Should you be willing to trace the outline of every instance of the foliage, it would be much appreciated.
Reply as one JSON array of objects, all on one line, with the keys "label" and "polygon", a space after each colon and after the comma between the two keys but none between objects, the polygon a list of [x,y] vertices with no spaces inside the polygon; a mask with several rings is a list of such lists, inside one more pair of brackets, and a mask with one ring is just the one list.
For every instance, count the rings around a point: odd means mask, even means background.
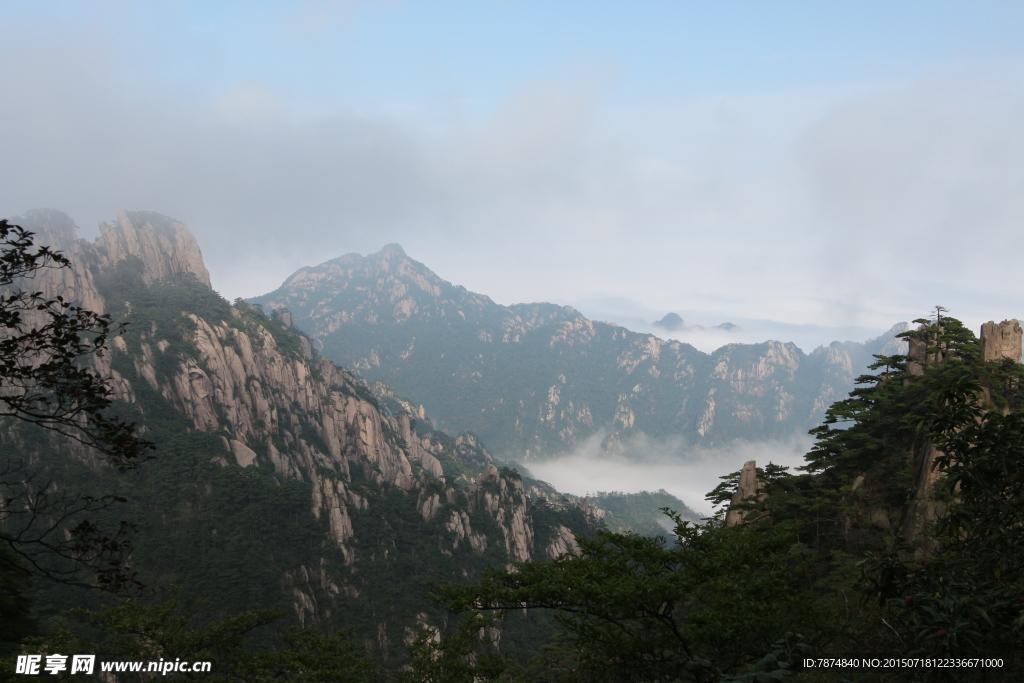
[{"label": "foliage", "polygon": [[667,537],[671,533],[665,522],[669,522],[660,510],[667,508],[679,512],[681,517],[693,521],[699,521],[700,515],[692,510],[679,498],[662,489],[654,492],[646,491],[632,493],[612,492],[600,492],[588,496],[588,503],[609,513],[602,520],[610,531],[629,532],[647,536],[659,535]]},{"label": "foliage", "polygon": [[943,317],[941,325],[929,325],[901,335],[914,343],[922,357],[878,356],[871,368],[881,372],[860,377],[851,395],[829,407],[824,424],[810,431],[817,439],[800,474],[765,478],[763,490],[767,495],[756,507],[774,519],[796,522],[801,539],[815,548],[850,552],[879,551],[888,543],[878,525],[892,529],[901,525],[916,493],[919,459],[929,437],[923,425],[933,410],[936,396],[954,379],[965,372],[986,387],[988,398],[998,398],[1009,410],[1022,407],[1014,393],[1023,365],[982,361],[976,337],[955,318]]},{"label": "foliage", "polygon": [[964,366],[932,398],[929,413],[922,426],[939,452],[935,465],[943,473],[940,484],[953,497],[934,528],[940,546],[935,554],[912,556],[908,548],[894,547],[864,563],[872,594],[890,611],[910,651],[926,655],[965,657],[991,655],[1010,657],[1024,649],[1024,539],[1020,532],[1024,518],[1024,413],[1015,412],[1005,415],[985,409],[978,403],[983,387]]},{"label": "foliage", "polygon": [[20,461],[8,460],[0,476],[0,491],[3,497],[0,507],[0,541],[5,552],[0,554],[0,574],[24,573],[61,583],[104,588],[115,592],[141,586],[126,563],[133,547],[129,536],[135,527],[127,521],[113,522],[117,530],[111,533],[108,526],[99,525],[94,516],[108,510],[113,504],[126,502],[125,498],[115,495],[83,495],[61,491],[52,481],[40,478],[37,472],[27,472]]},{"label": "foliage", "polygon": [[[26,594],[29,584],[28,577],[21,572],[0,572],[0,658],[13,654],[19,649],[20,643],[24,638],[37,632],[37,624],[31,614],[31,604]],[[7,548],[0,546],[0,554],[12,554]],[[9,558],[8,562],[14,563],[16,558]]]},{"label": "foliage", "polygon": [[408,668],[399,673],[398,679],[400,683],[473,683],[497,679],[507,666],[506,657],[497,654],[497,643],[493,636],[496,616],[471,613],[459,621],[457,628],[442,632],[434,628],[425,628],[409,646],[410,660]]},{"label": "foliage", "polygon": [[193,273],[183,273],[165,278],[148,286],[144,278],[145,265],[137,256],[129,256],[97,275],[96,284],[114,313],[130,324],[130,336],[137,337],[145,334],[173,339],[190,335],[195,329],[195,323],[182,312],[188,312],[210,322],[223,322],[230,319],[230,305],[219,295],[197,279]]},{"label": "foliage", "polygon": [[760,659],[750,653],[769,652],[777,639],[797,621],[814,623],[813,608],[808,608],[803,592],[815,584],[814,568],[787,528],[762,526],[755,530],[717,526],[697,527],[676,517],[676,543],[667,547],[663,539],[599,532],[594,539],[580,538],[581,554],[563,556],[551,562],[518,563],[513,571],[489,570],[477,586],[448,586],[440,592],[448,606],[455,611],[496,611],[500,614],[520,608],[552,610],[576,656],[575,675],[580,680],[606,681],[718,680],[722,672],[740,672]]},{"label": "foliage", "polygon": [[[919,320],[921,328],[904,334],[911,341],[913,356],[878,357],[879,376],[860,378],[861,387],[829,409],[825,425],[813,431],[819,440],[807,458],[806,474],[785,478],[763,487],[767,495],[760,507],[774,519],[794,522],[802,539],[817,548],[862,556],[859,589],[869,602],[858,607],[862,619],[846,642],[871,644],[867,649],[930,656],[968,656],[993,652],[1011,661],[1019,649],[1024,589],[1019,542],[1020,491],[1022,415],[1019,389],[1023,366],[1010,360],[983,361],[977,339],[956,319],[942,316],[940,321]],[[961,680],[956,672],[920,674],[938,680]],[[934,474],[926,470],[935,451]],[[1008,672],[990,672],[993,681]],[[934,479],[934,491],[925,483]]]},{"label": "foliage", "polygon": [[286,628],[278,635],[284,646],[281,650],[264,654],[256,659],[255,664],[241,669],[251,671],[255,669],[255,675],[238,676],[245,681],[295,681],[299,683],[378,683],[385,679],[385,674],[368,657],[366,648],[353,640],[351,630],[342,631],[332,634],[325,634],[316,628]]},{"label": "foliage", "polygon": [[[284,680],[306,683],[367,683],[380,680],[381,672],[369,661],[364,647],[352,641],[350,632],[326,634],[314,628],[282,628],[273,636],[274,648],[254,648],[249,641],[252,634],[267,627],[282,616],[279,612],[268,610],[250,611],[213,618],[196,608],[185,609],[175,600],[150,605],[128,601],[91,610],[75,609],[67,613],[67,627],[45,638],[34,639],[27,644],[26,652],[87,652],[97,654],[97,661],[208,661],[213,664],[209,673],[176,672],[162,673],[161,679],[171,681],[203,680],[215,683],[261,683]],[[148,680],[153,674],[117,673],[118,680],[126,682]],[[79,675],[70,679],[92,680],[92,676]]]}]

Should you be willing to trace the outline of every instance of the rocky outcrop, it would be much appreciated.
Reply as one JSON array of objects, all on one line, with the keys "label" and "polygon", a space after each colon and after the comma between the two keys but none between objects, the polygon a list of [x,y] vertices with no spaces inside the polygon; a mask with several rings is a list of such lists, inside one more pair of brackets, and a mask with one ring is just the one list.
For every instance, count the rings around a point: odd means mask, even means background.
[{"label": "rocky outcrop", "polygon": [[555,559],[566,554],[579,554],[580,550],[579,544],[574,534],[565,526],[559,525],[553,529],[553,533],[545,550],[545,556],[549,559]]},{"label": "rocky outcrop", "polygon": [[49,296],[61,296],[95,312],[105,312],[105,305],[95,281],[96,273],[107,271],[130,260],[139,266],[139,274],[147,285],[164,278],[190,273],[207,286],[211,286],[209,273],[204,265],[201,252],[194,237],[185,225],[157,213],[118,211],[114,223],[100,223],[100,237],[93,243],[78,238],[76,225],[66,213],[50,210],[36,210],[11,219],[12,223],[21,225],[35,233],[37,244],[45,244],[64,253],[73,263],[71,269],[48,269],[37,274],[40,287]]},{"label": "rocky outcrop", "polygon": [[467,543],[472,550],[478,553],[482,553],[487,549],[488,541],[486,535],[474,531],[468,513],[462,510],[453,510],[446,526],[448,530],[454,533],[454,537],[453,549],[457,549],[461,543]]},{"label": "rocky outcrop", "polygon": [[489,465],[468,490],[471,511],[488,514],[502,530],[505,546],[511,562],[523,562],[531,559],[533,552],[533,531],[528,512],[528,502],[522,480],[517,477],[502,476],[501,472],[493,465]]},{"label": "rocky outcrop", "polygon": [[757,476],[756,461],[751,460],[744,463],[740,473],[738,486],[731,499],[725,522],[727,526],[733,526],[741,523],[749,517],[751,511],[743,508],[740,504],[754,502],[760,499],[763,494],[759,494],[761,486]]},{"label": "rocky outcrop", "polygon": [[37,272],[30,283],[25,283],[24,289],[43,292],[49,298],[61,297],[65,300],[75,302],[87,309],[100,313],[104,313],[104,303],[95,284],[92,270],[84,265],[92,257],[91,244],[77,237],[75,224],[71,218],[62,212],[47,210],[35,210],[10,219],[10,223],[21,226],[34,233],[35,245],[45,245],[62,253],[72,261],[72,268],[47,268]]},{"label": "rocky outcrop", "polygon": [[443,470],[440,462],[430,450],[437,449],[436,445],[431,443],[428,439],[423,439],[415,433],[412,422],[413,418],[408,413],[402,412],[397,418],[399,430],[399,434],[407,448],[410,460],[419,464],[424,471],[439,479],[443,479]]},{"label": "rocky outcrop", "polygon": [[928,440],[918,452],[916,458],[917,465],[914,497],[909,501],[903,515],[902,530],[905,539],[915,547],[914,554],[918,557],[930,554],[938,546],[937,539],[925,533],[942,514],[946,507],[945,503],[936,499],[936,484],[943,475],[935,466],[935,460],[943,454]]},{"label": "rocky outcrop", "polygon": [[146,284],[171,276],[191,273],[203,284],[211,287],[210,276],[204,264],[200,250],[194,237],[184,224],[151,212],[133,212],[119,211],[113,224],[100,223],[101,236],[93,246],[100,259],[99,267],[104,270],[130,258],[138,258],[144,266],[142,276]]},{"label": "rocky outcrop", "polygon": [[1009,359],[1020,363],[1022,355],[1022,330],[1018,320],[1005,320],[998,324],[992,321],[983,324],[980,331],[980,343],[983,360],[995,361]]},{"label": "rocky outcrop", "polygon": [[784,438],[816,426],[833,400],[844,396],[891,336],[861,344],[842,342],[807,354],[793,345],[773,341],[755,345],[733,344],[707,355],[688,345],[588,319],[571,307],[540,303],[505,306],[444,280],[408,256],[396,245],[366,257],[351,254],[296,272],[276,291],[253,300],[270,309],[288,309],[296,325],[321,343],[324,354],[374,380],[380,380],[427,409],[441,427],[475,432],[501,455],[527,460],[566,452],[603,431],[607,447],[615,448],[639,433],[654,438],[682,437],[692,442],[711,444],[733,439]]}]

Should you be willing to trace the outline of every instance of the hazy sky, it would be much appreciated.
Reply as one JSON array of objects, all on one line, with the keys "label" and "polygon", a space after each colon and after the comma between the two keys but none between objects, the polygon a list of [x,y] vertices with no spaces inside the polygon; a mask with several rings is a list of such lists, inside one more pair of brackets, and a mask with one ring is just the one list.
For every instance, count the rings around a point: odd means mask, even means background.
[{"label": "hazy sky", "polygon": [[974,326],[989,318],[1024,317],[1024,271],[1019,267],[1024,223],[1024,5],[1018,2],[781,2],[539,2],[0,2],[0,216],[40,207],[63,209],[90,235],[119,208],[156,210],[187,223],[198,237],[217,289],[230,298],[269,292],[298,267],[396,242],[443,277],[506,303],[539,299],[572,304],[603,319],[650,321],[673,309],[693,324],[709,326],[728,320],[773,336],[853,337],[922,315],[938,303]]}]

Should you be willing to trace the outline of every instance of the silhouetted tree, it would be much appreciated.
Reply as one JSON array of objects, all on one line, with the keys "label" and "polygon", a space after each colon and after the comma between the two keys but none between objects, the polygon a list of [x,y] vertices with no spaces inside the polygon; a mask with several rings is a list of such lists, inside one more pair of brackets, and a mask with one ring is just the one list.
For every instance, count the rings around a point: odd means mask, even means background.
[{"label": "silhouetted tree", "polygon": [[[36,246],[30,231],[0,219],[0,418],[9,433],[15,423],[31,424],[73,440],[97,452],[101,458],[123,472],[145,461],[154,445],[136,435],[135,426],[112,415],[113,391],[108,381],[89,366],[89,358],[104,354],[109,336],[120,331],[108,317],[28,287],[45,269],[72,267],[66,256],[46,246]],[[96,497],[66,494],[42,476],[11,447],[0,454],[0,572],[7,576],[31,574],[59,582],[119,589],[135,581],[121,562],[130,548],[124,536],[131,528],[126,522],[114,533],[106,533],[86,517],[121,500],[113,496]]]}]

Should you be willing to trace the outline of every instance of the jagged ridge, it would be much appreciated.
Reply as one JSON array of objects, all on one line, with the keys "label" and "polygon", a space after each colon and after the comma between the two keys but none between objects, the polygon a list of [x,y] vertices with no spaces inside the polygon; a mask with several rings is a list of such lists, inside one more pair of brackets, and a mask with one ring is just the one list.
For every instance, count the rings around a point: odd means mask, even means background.
[{"label": "jagged ridge", "polygon": [[272,309],[284,307],[332,360],[357,369],[371,380],[381,380],[423,405],[445,428],[473,430],[504,457],[528,459],[570,450],[601,430],[609,433],[608,446],[620,445],[637,433],[663,438],[681,436],[694,443],[714,444],[733,439],[763,440],[801,433],[820,422],[826,408],[848,392],[876,353],[896,353],[902,348],[892,337],[907,328],[902,325],[866,344],[836,342],[807,354],[791,343],[730,344],[709,355],[689,345],[590,320],[571,307],[540,303],[505,306],[441,279],[422,264],[409,258],[397,244],[367,257],[351,254],[295,272],[277,291],[251,300]]}]

